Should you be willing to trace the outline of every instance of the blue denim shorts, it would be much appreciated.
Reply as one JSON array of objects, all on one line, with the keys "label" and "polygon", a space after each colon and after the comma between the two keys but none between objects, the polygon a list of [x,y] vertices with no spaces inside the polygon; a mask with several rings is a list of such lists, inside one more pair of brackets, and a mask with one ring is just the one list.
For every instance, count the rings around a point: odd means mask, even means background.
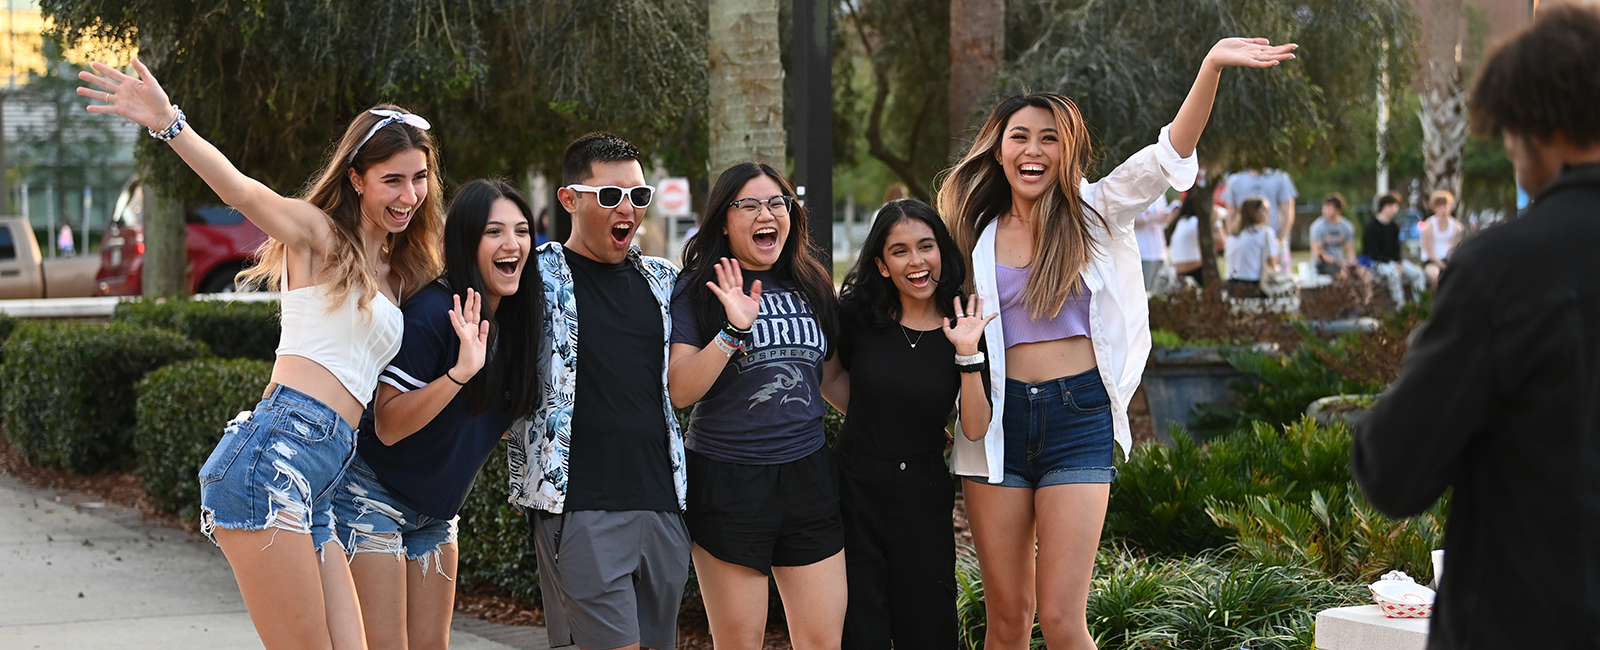
[{"label": "blue denim shorts", "polygon": [[1005,439],[1004,476],[1000,486],[1036,489],[1054,485],[1086,483],[1111,483],[1117,474],[1113,462],[1115,441],[1110,399],[1096,368],[1079,374],[1032,384],[1006,379],[1004,412],[1002,422]]},{"label": "blue denim shorts", "polygon": [[377,477],[375,473],[358,454],[334,492],[333,507],[337,522],[337,533],[348,554],[366,553],[388,553],[421,562],[424,576],[432,569],[443,574],[439,553],[443,546],[456,543],[459,516],[444,521],[420,513],[401,502]]},{"label": "blue denim shorts", "polygon": [[215,542],[214,529],[262,530],[272,528],[311,535],[316,549],[335,539],[332,492],[355,454],[354,431],[341,415],[315,398],[279,384],[252,411],[243,411],[226,425],[225,434],[199,472],[202,531]]}]

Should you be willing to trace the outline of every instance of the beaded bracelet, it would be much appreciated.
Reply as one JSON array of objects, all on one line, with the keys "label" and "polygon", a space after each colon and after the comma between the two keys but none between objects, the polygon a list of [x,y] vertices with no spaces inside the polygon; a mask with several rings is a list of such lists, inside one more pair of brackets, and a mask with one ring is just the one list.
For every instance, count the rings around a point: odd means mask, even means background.
[{"label": "beaded bracelet", "polygon": [[186,117],[184,113],[175,103],[172,107],[176,114],[176,116],[171,124],[165,129],[159,132],[153,129],[149,129],[149,136],[168,143],[182,131],[186,124]]}]

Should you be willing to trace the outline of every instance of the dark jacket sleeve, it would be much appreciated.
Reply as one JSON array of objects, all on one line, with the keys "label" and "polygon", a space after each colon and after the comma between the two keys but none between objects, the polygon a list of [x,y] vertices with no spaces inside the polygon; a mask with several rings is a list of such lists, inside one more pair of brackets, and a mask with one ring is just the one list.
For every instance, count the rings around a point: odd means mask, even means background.
[{"label": "dark jacket sleeve", "polygon": [[1488,288],[1474,271],[1484,266],[1459,257],[1442,278],[1430,319],[1415,332],[1397,380],[1379,399],[1377,404],[1356,429],[1351,454],[1351,473],[1370,501],[1385,514],[1396,517],[1414,516],[1430,507],[1451,483],[1467,442],[1481,433],[1493,403],[1490,340],[1493,335],[1487,312]]}]

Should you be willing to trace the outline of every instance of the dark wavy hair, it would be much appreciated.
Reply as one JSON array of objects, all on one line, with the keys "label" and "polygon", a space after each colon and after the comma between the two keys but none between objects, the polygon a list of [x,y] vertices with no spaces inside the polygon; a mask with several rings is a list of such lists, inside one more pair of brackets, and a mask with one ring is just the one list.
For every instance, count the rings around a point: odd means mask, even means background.
[{"label": "dark wavy hair", "polygon": [[[538,371],[538,343],[542,334],[545,295],[531,246],[517,292],[501,298],[498,308],[484,315],[490,323],[489,356],[483,369],[465,385],[468,411],[476,415],[503,404],[513,418],[531,416],[542,402]],[[478,251],[494,201],[505,199],[513,203],[533,227],[532,212],[524,197],[512,186],[503,180],[479,180],[468,182],[459,189],[449,207],[444,232],[445,273],[440,280],[464,300],[468,288],[486,295],[486,284],[478,260]]]},{"label": "dark wavy hair", "polygon": [[962,296],[966,278],[966,264],[959,248],[943,222],[929,205],[913,198],[888,202],[879,210],[859,252],[855,266],[846,274],[840,293],[840,308],[842,316],[863,324],[879,327],[896,325],[903,313],[899,292],[892,279],[882,276],[875,263],[884,257],[890,233],[896,224],[918,219],[932,230],[940,255],[940,270],[934,296],[935,306],[942,315],[954,319],[953,300]]},{"label": "dark wavy hair", "polygon": [[[731,206],[746,183],[763,175],[775,181],[785,195],[795,196],[795,188],[779,171],[764,163],[748,162],[735,165],[722,173],[711,190],[699,222],[697,234],[685,243],[680,278],[688,280],[685,292],[689,299],[703,343],[708,344],[721,329],[726,319],[725,309],[705,284],[716,281],[715,266],[721,257],[734,258],[728,237],[724,232]],[[828,340],[835,340],[838,331],[837,302],[830,275],[820,262],[808,235],[807,211],[796,201],[790,212],[790,230],[780,255],[770,273],[802,296]]]},{"label": "dark wavy hair", "polygon": [[1545,140],[1560,133],[1580,147],[1600,142],[1600,62],[1600,9],[1563,4],[1539,10],[1532,25],[1495,49],[1480,69],[1469,103],[1473,127],[1479,136],[1499,138],[1503,132]]}]

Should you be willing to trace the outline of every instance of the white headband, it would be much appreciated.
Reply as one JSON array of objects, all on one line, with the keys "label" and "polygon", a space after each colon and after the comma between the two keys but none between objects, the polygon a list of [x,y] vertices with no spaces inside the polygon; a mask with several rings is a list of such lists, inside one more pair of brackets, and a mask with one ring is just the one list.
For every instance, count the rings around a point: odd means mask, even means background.
[{"label": "white headband", "polygon": [[401,122],[425,131],[431,129],[431,124],[425,119],[416,115],[393,110],[379,109],[369,109],[369,113],[384,117],[373,125],[353,150],[346,165],[353,164],[353,160],[361,148],[374,135],[376,131],[392,123]]}]

